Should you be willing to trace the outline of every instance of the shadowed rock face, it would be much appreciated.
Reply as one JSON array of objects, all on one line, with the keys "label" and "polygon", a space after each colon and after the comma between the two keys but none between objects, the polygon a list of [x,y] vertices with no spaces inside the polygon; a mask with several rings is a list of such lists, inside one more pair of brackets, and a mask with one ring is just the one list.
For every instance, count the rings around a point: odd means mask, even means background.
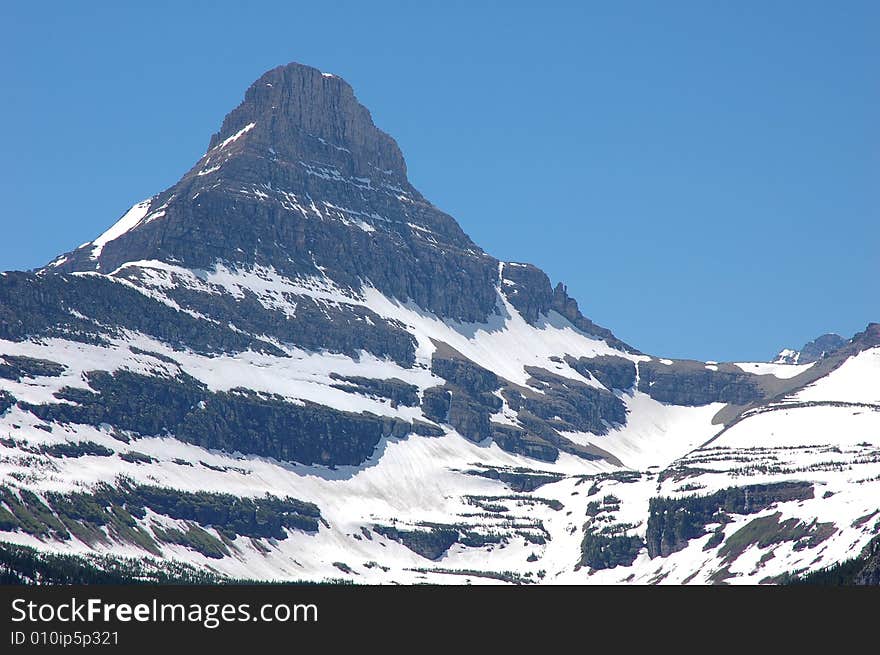
[{"label": "shadowed rock face", "polygon": [[658,401],[675,405],[696,406],[719,402],[737,405],[744,405],[761,399],[764,395],[752,374],[710,370],[701,362],[679,360],[669,364],[653,361],[639,362],[639,380],[638,389]]},{"label": "shadowed rock face", "polygon": [[66,388],[56,394],[58,398],[69,402],[21,406],[44,421],[66,424],[93,425],[108,424],[135,435],[172,434],[179,440],[229,452],[239,451],[293,462],[335,465],[359,465],[371,456],[382,438],[401,438],[412,432],[439,435],[439,429],[415,425],[394,418],[363,413],[356,414],[313,403],[295,404],[283,398],[259,394],[246,389],[235,389],[226,393],[212,393],[202,384],[186,375],[170,378],[140,375],[123,371],[110,374],[102,370],[87,374],[91,389]]},{"label": "shadowed rock face", "polygon": [[[219,132],[213,135],[209,144],[209,151],[252,122],[261,122],[255,134],[275,145],[278,156],[292,159],[303,154],[320,154],[326,163],[336,165],[344,174],[373,176],[380,172],[384,180],[392,180],[408,186],[404,158],[395,141],[373,124],[369,111],[358,102],[350,85],[340,78],[306,66],[290,64],[267,71],[246,91],[244,101],[226,116]],[[331,143],[329,148],[318,148],[315,140]]]},{"label": "shadowed rock face", "polygon": [[502,287],[508,300],[523,316],[528,321],[534,323],[538,318],[539,314],[546,313],[550,308],[553,296],[549,278],[542,270],[530,264],[508,263],[503,266],[501,273]]},{"label": "shadowed rock face", "polygon": [[600,356],[591,358],[583,357],[577,360],[571,357],[566,358],[566,362],[574,369],[586,377],[592,376],[609,389],[629,390],[636,382],[636,367],[633,362],[622,357],[610,355],[611,356]]},{"label": "shadowed rock face", "polygon": [[[450,425],[463,436],[475,442],[490,438],[504,450],[548,461],[556,461],[560,451],[572,453],[586,460],[608,455],[572,442],[560,433],[575,431],[584,431],[599,435],[606,434],[612,424],[626,424],[626,410],[622,401],[607,390],[595,388],[536,367],[525,367],[530,376],[527,388],[512,384],[466,358],[446,344],[437,342],[438,349],[433,355],[431,369],[435,375],[446,380],[446,385],[425,389],[421,407],[425,416],[436,422]],[[498,423],[491,417],[503,407],[503,398],[516,415],[521,427]]]},{"label": "shadowed rock face", "polygon": [[854,580],[855,584],[876,586],[880,585],[880,537],[875,537],[865,548],[862,557],[866,562],[865,566],[859,571]]},{"label": "shadowed rock face", "polygon": [[836,334],[825,334],[810,342],[801,349],[801,355],[799,359],[799,363],[810,363],[816,361],[827,354],[835,351],[846,344],[846,339]]},{"label": "shadowed rock face", "polygon": [[551,302],[549,308],[557,312],[563,316],[579,329],[588,334],[594,335],[606,341],[609,345],[634,354],[641,354],[638,350],[621,341],[609,330],[594,323],[580,312],[577,301],[567,295],[567,287],[560,281],[553,290]]},{"label": "shadowed rock face", "polygon": [[850,341],[851,349],[856,351],[874,347],[880,345],[880,323],[869,323],[864,331],[856,334]]},{"label": "shadowed rock face", "polygon": [[784,350],[779,353],[774,361],[777,363],[796,364],[806,364],[815,362],[824,357],[837,351],[847,344],[847,340],[839,335],[833,333],[829,333],[820,336],[804,345],[800,350],[796,351],[788,349]]}]

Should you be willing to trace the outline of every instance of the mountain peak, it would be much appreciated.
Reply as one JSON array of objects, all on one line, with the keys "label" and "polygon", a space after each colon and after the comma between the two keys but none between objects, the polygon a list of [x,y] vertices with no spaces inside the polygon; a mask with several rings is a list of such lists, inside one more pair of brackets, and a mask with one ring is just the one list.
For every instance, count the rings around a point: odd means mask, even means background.
[{"label": "mountain peak", "polygon": [[267,71],[246,90],[243,101],[226,116],[219,131],[211,137],[208,150],[174,186],[132,207],[100,237],[53,261],[42,272],[94,272],[132,276],[131,265],[156,261],[188,269],[211,270],[219,264],[239,268],[263,267],[289,279],[319,278],[354,293],[371,286],[390,298],[413,303],[441,318],[465,322],[483,322],[502,311],[499,292],[531,323],[555,310],[581,330],[627,349],[608,331],[586,319],[561,287],[554,291],[546,274],[535,266],[512,265],[506,269],[471,240],[452,217],[436,208],[409,184],[403,154],[393,138],[375,126],[368,110],[358,101],[351,86],[343,78],[294,62]]},{"label": "mountain peak", "polygon": [[391,297],[413,302],[443,317],[477,322],[496,312],[497,261],[472,242],[453,218],[433,206],[407,181],[405,160],[395,140],[374,125],[369,111],[357,99],[351,86],[342,78],[294,62],[266,72],[248,88],[241,103],[226,116],[219,131],[211,137],[207,151],[175,185],[132,207],[103,235],[52,261],[41,273],[87,271],[111,274],[134,262],[157,261],[193,269],[209,270],[220,262],[235,267],[266,266],[291,279],[321,277],[353,292],[370,285]]},{"label": "mountain peak", "polygon": [[209,152],[253,124],[250,139],[272,148],[280,156],[301,156],[304,150],[308,151],[314,140],[327,147],[331,159],[365,176],[372,176],[379,172],[386,176],[390,175],[400,182],[406,182],[406,165],[400,149],[394,139],[376,127],[368,109],[358,101],[351,86],[342,78],[299,63],[290,63],[267,71],[247,89],[243,102],[226,116],[219,131],[213,135],[209,144]]},{"label": "mountain peak", "polygon": [[789,364],[804,364],[816,362],[823,357],[836,351],[846,344],[847,340],[835,333],[828,333],[820,336],[804,345],[801,349],[797,350],[788,348],[781,350],[773,361],[773,363]]}]

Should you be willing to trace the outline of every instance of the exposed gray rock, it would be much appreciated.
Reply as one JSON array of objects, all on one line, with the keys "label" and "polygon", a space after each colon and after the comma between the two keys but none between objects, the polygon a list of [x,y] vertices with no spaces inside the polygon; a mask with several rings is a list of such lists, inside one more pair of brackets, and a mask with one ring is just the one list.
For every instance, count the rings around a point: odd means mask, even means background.
[{"label": "exposed gray rock", "polygon": [[421,408],[424,416],[434,421],[441,423],[447,423],[451,402],[451,391],[444,386],[438,386],[425,389],[423,393]]},{"label": "exposed gray rock", "polygon": [[611,389],[628,390],[634,386],[636,378],[636,365],[631,361],[622,357],[610,355],[591,357],[582,357],[578,359],[568,356],[565,360],[571,367],[586,377],[592,376],[607,388]]},{"label": "exposed gray rock", "polygon": [[505,389],[505,396],[514,410],[524,409],[543,420],[556,431],[584,431],[599,435],[608,433],[609,425],[617,424],[622,425],[626,423],[626,410],[622,401],[611,393],[536,367],[526,367],[527,372],[532,376],[528,382],[530,386],[544,393],[522,393],[513,389]]},{"label": "exposed gray rock", "polygon": [[431,369],[434,374],[447,380],[447,384],[440,388],[436,387],[425,391],[423,399],[423,411],[427,417],[450,425],[467,439],[478,442],[492,436],[489,416],[501,408],[502,400],[491,392],[500,388],[501,382],[495,374],[467,359],[444,344],[440,344],[432,359]]},{"label": "exposed gray rock", "polygon": [[[264,337],[273,337],[283,343],[314,351],[324,350],[345,354],[357,359],[362,349],[379,357],[387,357],[406,367],[413,363],[415,356],[414,338],[398,322],[384,319],[369,309],[352,305],[323,303],[309,296],[298,294],[285,294],[285,299],[297,308],[293,317],[282,311],[268,308],[261,303],[254,292],[244,288],[235,296],[216,287],[209,293],[177,285],[164,290],[165,295],[179,305],[215,321],[219,325],[234,325],[236,329]],[[142,269],[128,268],[119,276],[132,281],[142,281],[145,275]],[[171,281],[177,281],[175,276],[171,275]]]},{"label": "exposed gray rock", "polygon": [[281,397],[258,393],[245,389],[233,389],[227,392],[211,392],[203,384],[184,374],[174,378],[148,376],[121,370],[114,373],[99,371],[88,373],[91,390],[67,387],[55,395],[68,403],[33,404],[21,403],[22,407],[45,421],[93,425],[109,424],[115,428],[144,436],[169,434],[180,440],[213,449],[272,457],[283,461],[330,465],[360,465],[369,458],[383,438],[402,438],[413,432],[436,436],[440,431],[424,423],[415,425],[399,419],[371,414],[346,412],[311,402],[293,403]]},{"label": "exposed gray rock", "polygon": [[[546,440],[529,430],[495,422],[491,423],[492,438],[502,449],[515,454],[519,454],[543,461],[552,462],[558,458],[559,449]],[[543,427],[539,420],[529,427],[539,430]],[[529,423],[528,417],[519,416],[521,422],[528,427]]]},{"label": "exposed gray rock", "polygon": [[505,263],[502,268],[501,283],[501,288],[508,300],[523,316],[529,323],[535,323],[541,314],[546,314],[551,308],[553,293],[549,277],[541,270],[534,265],[522,263]]},{"label": "exposed gray rock", "polygon": [[638,350],[621,341],[609,330],[596,324],[581,313],[576,300],[568,296],[566,286],[560,282],[554,287],[550,308],[569,320],[576,327],[585,333],[604,340],[610,345],[621,350],[635,354],[641,354]]},{"label": "exposed gray rock", "polygon": [[445,354],[439,349],[432,358],[431,369],[434,374],[446,380],[452,385],[459,387],[473,394],[480,394],[494,391],[500,388],[501,384],[497,375],[456,353]]},{"label": "exposed gray rock", "polygon": [[156,338],[177,349],[187,348],[200,353],[242,352],[249,349],[284,356],[283,352],[270,343],[234,330],[227,325],[201,320],[175,309],[128,286],[107,277],[9,272],[0,277],[0,338],[19,342],[32,337],[54,337],[96,344],[107,344],[106,337],[120,336],[123,330],[137,331]]},{"label": "exposed gray rock", "polygon": [[341,382],[332,386],[344,391],[360,393],[369,396],[389,399],[393,408],[399,405],[408,406],[419,406],[418,387],[394,378],[388,379],[375,379],[358,376],[344,376],[331,371],[330,378]]},{"label": "exposed gray rock", "polygon": [[846,349],[852,352],[855,352],[874,347],[880,345],[880,323],[872,323],[867,325],[865,330],[854,335]]},{"label": "exposed gray rock", "polygon": [[865,565],[862,569],[856,576],[854,582],[858,585],[865,585],[876,586],[880,585],[880,536],[872,539],[861,554],[861,558],[866,561]]},{"label": "exposed gray rock", "polygon": [[834,353],[847,344],[847,340],[837,334],[829,333],[820,336],[804,345],[800,350],[796,351],[789,349],[785,349],[780,352],[774,360],[775,363],[796,364],[802,364],[813,363],[826,356]]},{"label": "exposed gray rock", "polygon": [[670,364],[665,364],[655,360],[639,362],[639,382],[638,389],[659,401],[675,405],[696,406],[719,402],[737,405],[745,405],[765,397],[752,374],[707,369],[704,363],[682,360],[677,360]]}]

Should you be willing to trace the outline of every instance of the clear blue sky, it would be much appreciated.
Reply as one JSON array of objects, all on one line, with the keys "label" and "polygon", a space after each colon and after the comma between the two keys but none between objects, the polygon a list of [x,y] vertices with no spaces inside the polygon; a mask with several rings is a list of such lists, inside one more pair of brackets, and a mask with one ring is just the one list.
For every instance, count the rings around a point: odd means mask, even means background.
[{"label": "clear blue sky", "polygon": [[796,346],[827,330],[849,335],[880,317],[877,287],[880,270],[880,2],[545,2],[529,4],[468,2],[149,2],[3,3],[0,9],[0,194],[0,269],[33,268],[98,235],[132,204],[173,184],[204,153],[209,137],[255,78],[278,64],[297,60],[348,79],[378,125],[397,139],[407,159],[412,182],[436,205],[454,215],[476,242],[498,258],[533,262],[567,284],[586,314],[645,352],[705,359],[768,359],[780,346]]}]

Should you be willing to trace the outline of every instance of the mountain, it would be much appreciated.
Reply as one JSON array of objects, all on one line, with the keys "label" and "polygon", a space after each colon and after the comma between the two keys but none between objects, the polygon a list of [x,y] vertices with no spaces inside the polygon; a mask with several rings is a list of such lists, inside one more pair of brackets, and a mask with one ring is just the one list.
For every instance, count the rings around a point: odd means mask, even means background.
[{"label": "mountain", "polygon": [[810,363],[708,362],[670,359],[643,354],[585,316],[565,288],[532,264],[499,261],[474,244],[453,218],[433,206],[409,183],[404,159],[395,141],[376,127],[346,81],[313,68],[291,63],[263,74],[211,138],[206,153],[176,185],[134,205],[102,235],[33,272],[0,273],[0,543],[0,558],[9,579],[149,579],[341,580],[359,582],[672,583],[781,582],[843,562],[871,572],[880,526],[880,324]]},{"label": "mountain", "polygon": [[786,349],[781,350],[773,361],[774,363],[793,364],[803,363],[803,364],[816,362],[823,357],[836,351],[843,347],[848,341],[839,335],[832,333],[828,333],[818,337],[804,345],[800,350]]}]

